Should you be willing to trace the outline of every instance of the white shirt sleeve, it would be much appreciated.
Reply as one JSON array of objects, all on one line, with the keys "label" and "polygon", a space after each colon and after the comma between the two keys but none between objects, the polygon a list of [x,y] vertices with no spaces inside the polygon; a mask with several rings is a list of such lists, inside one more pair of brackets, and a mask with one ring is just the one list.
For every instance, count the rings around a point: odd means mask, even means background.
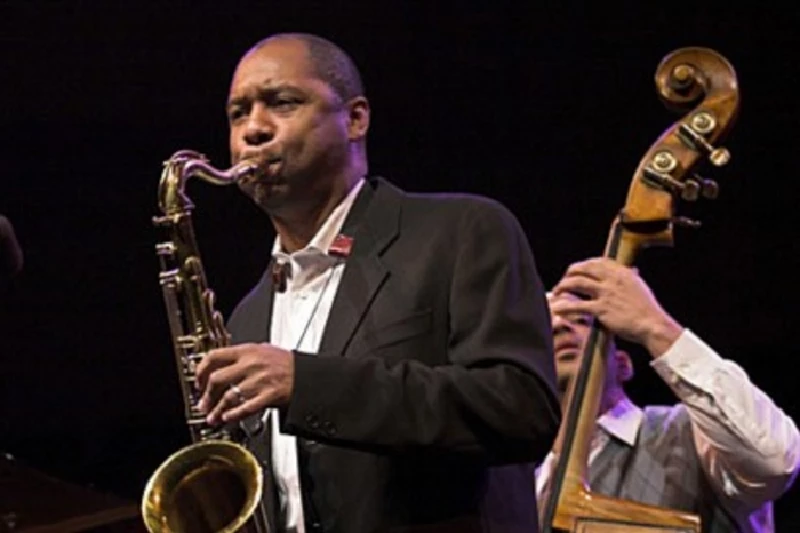
[{"label": "white shirt sleeve", "polygon": [[712,485],[718,493],[736,504],[754,508],[761,506],[764,502],[777,499],[794,481],[800,460],[800,434],[796,425],[767,395],[753,384],[740,366],[733,362],[722,358],[687,328],[667,352],[652,361],[652,366],[687,408],[692,423],[697,453]]}]

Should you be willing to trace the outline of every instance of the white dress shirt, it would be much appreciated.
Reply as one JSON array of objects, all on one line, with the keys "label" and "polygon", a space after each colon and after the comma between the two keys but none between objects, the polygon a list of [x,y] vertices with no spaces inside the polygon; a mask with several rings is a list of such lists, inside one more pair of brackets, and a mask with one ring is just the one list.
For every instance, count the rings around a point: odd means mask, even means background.
[{"label": "white dress shirt", "polygon": [[[297,350],[309,353],[317,353],[331,306],[344,270],[344,260],[327,254],[339,232],[354,200],[364,183],[363,178],[351,190],[339,205],[334,209],[306,247],[291,254],[283,253],[279,238],[274,239],[273,256],[279,263],[287,263],[290,267],[285,291],[274,293],[271,329],[271,344],[287,350]],[[280,503],[285,511],[287,533],[304,533],[305,529],[298,467],[296,441],[294,436],[280,433],[277,409],[268,409],[264,416],[271,419],[273,472],[280,497]]]},{"label": "white dress shirt", "polygon": [[[800,434],[796,425],[767,395],[753,384],[740,366],[721,357],[690,330],[686,329],[668,351],[652,361],[651,365],[687,408],[692,423],[695,446],[710,483],[719,494],[739,504],[754,508],[778,497],[795,478],[800,460]],[[608,441],[609,434],[633,446],[642,420],[642,411],[624,396],[614,407],[598,418],[599,435],[590,450],[589,467]],[[554,459],[551,451],[537,470],[536,489],[538,497],[553,467]]]}]

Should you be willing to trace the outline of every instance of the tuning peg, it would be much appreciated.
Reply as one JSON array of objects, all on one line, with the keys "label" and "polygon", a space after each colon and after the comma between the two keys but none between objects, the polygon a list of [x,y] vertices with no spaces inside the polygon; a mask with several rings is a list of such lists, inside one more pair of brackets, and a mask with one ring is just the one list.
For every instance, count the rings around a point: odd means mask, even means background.
[{"label": "tuning peg", "polygon": [[695,201],[698,197],[700,185],[694,181],[680,182],[668,174],[659,172],[649,167],[645,167],[643,173],[643,180],[652,186],[658,187],[662,189],[667,190],[675,194],[679,194],[685,201]]},{"label": "tuning peg", "polygon": [[701,222],[687,217],[682,216],[672,217],[672,223],[677,226],[685,227],[691,229],[697,229],[701,226]]},{"label": "tuning peg", "polygon": [[682,199],[688,201],[696,201],[698,198],[700,190],[700,185],[694,181],[690,180],[680,184],[680,194]]},{"label": "tuning peg", "polygon": [[714,166],[721,167],[726,165],[730,160],[731,156],[729,151],[725,148],[712,148],[709,153],[709,159]]},{"label": "tuning peg", "polygon": [[713,180],[704,178],[698,175],[695,175],[692,180],[699,184],[701,193],[703,197],[712,200],[717,198],[719,194],[719,186],[717,182]]},{"label": "tuning peg", "polygon": [[693,116],[691,120],[691,125],[681,124],[679,128],[680,137],[685,143],[694,148],[702,151],[706,154],[713,165],[719,167],[726,165],[730,159],[730,152],[724,147],[717,148],[712,145],[706,140],[704,136],[712,131],[716,126],[716,121],[710,113],[706,112],[700,112]]}]

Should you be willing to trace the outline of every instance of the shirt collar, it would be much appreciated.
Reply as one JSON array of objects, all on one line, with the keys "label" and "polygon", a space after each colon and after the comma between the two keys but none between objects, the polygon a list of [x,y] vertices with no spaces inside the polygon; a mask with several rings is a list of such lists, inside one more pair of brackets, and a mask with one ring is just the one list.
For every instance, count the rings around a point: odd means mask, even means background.
[{"label": "shirt collar", "polygon": [[642,409],[632,403],[627,396],[622,396],[613,407],[601,415],[598,419],[598,425],[611,435],[621,440],[630,446],[634,445],[642,422],[643,414]]},{"label": "shirt collar", "polygon": [[[351,189],[344,198],[331,213],[306,246],[302,250],[298,250],[295,254],[305,254],[314,253],[327,255],[332,244],[339,233],[354,201],[365,182],[365,178],[361,178]],[[294,254],[288,254],[282,251],[282,247],[279,236],[276,236],[272,250],[272,257],[285,259]]]},{"label": "shirt collar", "polygon": [[[598,418],[597,425],[603,428],[609,434],[619,439],[629,446],[634,446],[643,417],[643,413],[641,409],[630,401],[627,397],[623,395],[614,406]],[[537,482],[537,488],[543,479],[540,475],[542,471],[549,473],[551,469],[551,463],[555,460],[555,456],[552,451],[547,454],[541,465],[536,468]]]}]

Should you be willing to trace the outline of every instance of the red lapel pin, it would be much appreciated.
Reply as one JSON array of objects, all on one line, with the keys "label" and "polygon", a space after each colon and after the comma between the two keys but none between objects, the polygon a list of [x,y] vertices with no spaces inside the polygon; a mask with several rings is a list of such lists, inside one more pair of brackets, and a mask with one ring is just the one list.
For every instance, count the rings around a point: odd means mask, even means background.
[{"label": "red lapel pin", "polygon": [[342,258],[347,258],[350,254],[353,242],[353,238],[339,233],[333,241],[328,251],[329,255]]}]

